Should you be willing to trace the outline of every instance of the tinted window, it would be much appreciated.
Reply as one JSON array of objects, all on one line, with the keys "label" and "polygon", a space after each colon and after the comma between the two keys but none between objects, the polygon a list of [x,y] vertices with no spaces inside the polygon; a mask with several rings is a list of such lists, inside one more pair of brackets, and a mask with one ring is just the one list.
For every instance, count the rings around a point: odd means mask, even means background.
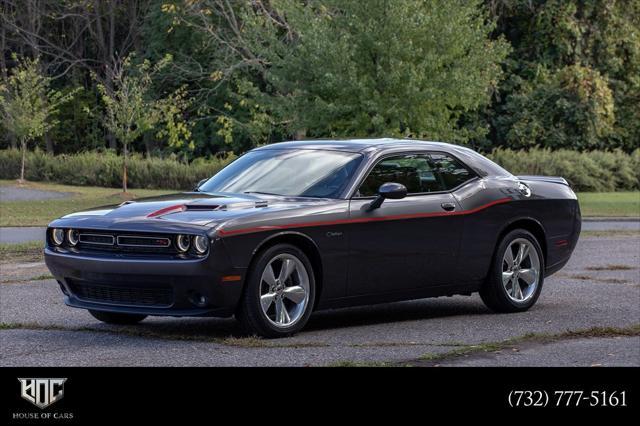
[{"label": "tinted window", "polygon": [[363,158],[360,154],[334,151],[297,149],[292,150],[268,149],[249,152],[236,160],[203,184],[198,190],[205,192],[239,193],[252,192],[259,192],[290,196],[299,196],[335,198],[340,195],[352,178],[354,172]]},{"label": "tinted window", "polygon": [[429,154],[433,165],[433,172],[437,175],[444,190],[450,190],[455,188],[474,177],[474,174],[467,168],[454,158],[444,154],[435,154]]},{"label": "tinted window", "polygon": [[475,176],[469,170],[456,160],[444,154],[413,154],[390,157],[379,162],[372,170],[360,187],[356,196],[372,196],[376,195],[380,186],[385,183],[392,182],[403,184],[407,189],[408,193],[424,193],[444,191],[452,189]]},{"label": "tinted window", "polygon": [[408,193],[416,193],[437,191],[441,190],[433,173],[431,164],[427,155],[403,155],[388,158],[381,161],[373,168],[359,189],[359,196],[372,196],[376,195],[380,186],[385,183],[392,182],[403,184],[407,189]]}]

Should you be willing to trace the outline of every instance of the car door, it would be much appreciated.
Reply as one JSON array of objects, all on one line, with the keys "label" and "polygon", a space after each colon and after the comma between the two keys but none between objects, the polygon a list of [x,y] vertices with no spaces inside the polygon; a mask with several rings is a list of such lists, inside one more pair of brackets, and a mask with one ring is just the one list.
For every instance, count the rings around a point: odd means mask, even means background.
[{"label": "car door", "polygon": [[[380,159],[369,172],[350,201],[349,211],[350,215],[348,291],[350,296],[399,292],[453,283],[462,229],[462,217],[458,213],[460,206],[447,187],[428,153],[412,153],[391,155]],[[366,209],[374,198],[380,185],[389,182],[401,183],[407,187],[407,197],[398,200],[386,199],[379,208],[371,211]]]}]

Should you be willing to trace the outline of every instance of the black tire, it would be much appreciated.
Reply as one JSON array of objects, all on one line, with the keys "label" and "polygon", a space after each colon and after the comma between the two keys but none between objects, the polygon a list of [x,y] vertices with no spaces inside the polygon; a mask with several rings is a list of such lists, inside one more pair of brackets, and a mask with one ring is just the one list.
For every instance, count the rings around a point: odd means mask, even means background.
[{"label": "black tire", "polygon": [[[508,313],[525,311],[532,307],[536,302],[543,287],[545,266],[543,253],[537,240],[531,233],[523,229],[516,229],[505,235],[499,243],[493,258],[491,268],[488,276],[480,291],[481,298],[487,307],[496,312]],[[513,300],[509,295],[507,290],[503,284],[503,267],[504,257],[507,249],[518,239],[525,239],[531,242],[537,253],[540,266],[537,281],[537,286],[528,299],[524,301],[520,302]]]},{"label": "black tire", "polygon": [[[239,306],[236,313],[236,317],[246,333],[269,338],[277,338],[289,336],[301,330],[306,324],[312,312],[315,300],[315,280],[312,264],[302,250],[291,244],[277,244],[263,250],[257,254],[249,270],[247,280]],[[275,326],[263,311],[260,303],[261,295],[261,290],[265,284],[262,281],[262,274],[273,259],[284,254],[295,256],[303,264],[308,280],[308,299],[298,320],[290,326]]]},{"label": "black tire", "polygon": [[89,312],[92,316],[100,321],[110,324],[123,325],[129,325],[138,323],[145,319],[148,315],[134,314],[128,314],[108,312],[92,310],[89,310]]}]

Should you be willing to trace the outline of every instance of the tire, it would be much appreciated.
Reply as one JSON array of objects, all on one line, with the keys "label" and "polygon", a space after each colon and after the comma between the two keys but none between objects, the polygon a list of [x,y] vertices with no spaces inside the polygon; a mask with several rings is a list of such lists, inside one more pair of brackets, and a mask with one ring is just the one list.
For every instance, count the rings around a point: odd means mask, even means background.
[{"label": "tire", "polygon": [[138,323],[143,320],[147,317],[146,315],[132,314],[128,314],[108,312],[101,311],[89,310],[89,312],[92,316],[100,321],[110,324],[125,325],[129,325]]},{"label": "tire", "polygon": [[[517,229],[508,233],[499,243],[492,261],[491,269],[488,277],[480,290],[480,296],[487,307],[496,312],[501,312],[505,313],[526,311],[536,303],[543,286],[545,269],[543,253],[537,240],[531,233],[523,229]],[[522,245],[526,247],[524,258],[518,263]],[[506,250],[510,250],[510,255]]]},{"label": "tire", "polygon": [[276,338],[289,336],[302,329],[306,324],[313,309],[315,298],[315,283],[313,267],[304,252],[294,245],[286,244],[277,244],[258,253],[249,270],[247,282],[237,311],[236,316],[246,332],[268,338]]}]

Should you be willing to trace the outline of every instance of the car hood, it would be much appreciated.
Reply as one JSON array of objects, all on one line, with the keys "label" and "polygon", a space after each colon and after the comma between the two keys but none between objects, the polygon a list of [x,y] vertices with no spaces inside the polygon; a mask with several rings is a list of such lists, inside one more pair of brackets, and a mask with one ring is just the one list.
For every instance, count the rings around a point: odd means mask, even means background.
[{"label": "car hood", "polygon": [[117,205],[100,207],[67,215],[51,223],[50,226],[70,226],[87,228],[118,229],[130,229],[143,225],[150,230],[155,229],[167,231],[180,225],[205,226],[210,227],[236,218],[283,210],[287,210],[329,202],[331,200],[302,197],[287,197],[246,194],[220,194],[196,192],[189,192],[127,201]]}]

